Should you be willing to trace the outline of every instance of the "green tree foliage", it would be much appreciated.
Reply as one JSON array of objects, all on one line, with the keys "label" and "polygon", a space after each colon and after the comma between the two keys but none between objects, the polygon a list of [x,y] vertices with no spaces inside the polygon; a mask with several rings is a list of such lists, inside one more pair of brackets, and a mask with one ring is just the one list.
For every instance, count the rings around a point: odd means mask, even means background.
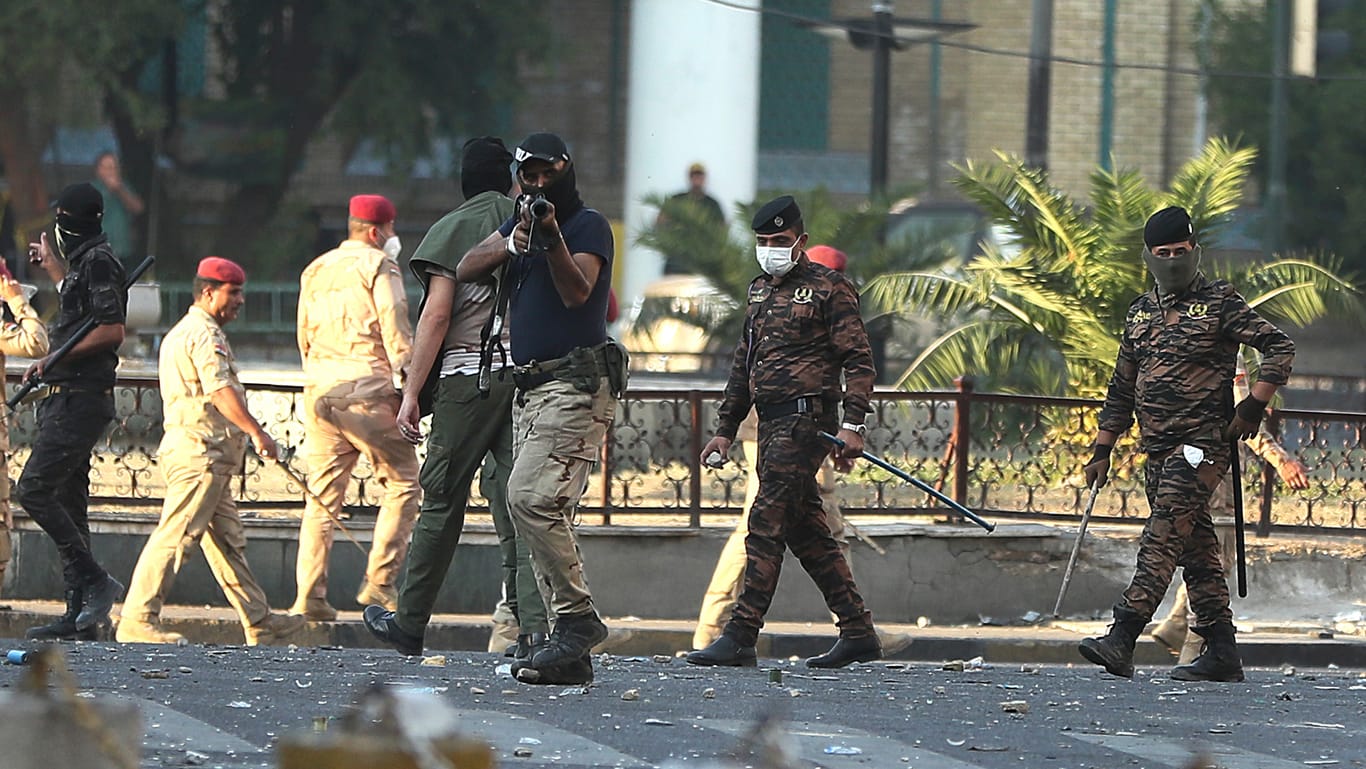
[{"label": "green tree foliage", "polygon": [[312,140],[328,128],[353,147],[362,139],[372,139],[394,175],[404,174],[437,137],[490,132],[499,123],[497,111],[517,96],[517,61],[534,50],[544,28],[539,5],[529,0],[501,0],[497,3],[455,3],[432,0],[361,4],[348,0],[230,0],[222,4],[209,30],[221,54],[222,96],[188,102],[174,157],[185,169],[236,183],[225,207],[218,240],[219,252],[249,258],[251,242],[242,235],[258,231],[277,209]]},{"label": "green tree foliage", "polygon": [[[118,3],[116,14],[107,6],[83,0],[7,0],[0,4],[0,129],[0,153],[19,219],[35,226],[47,220],[47,204],[50,198],[39,161],[58,121],[76,122],[96,120],[104,96],[122,99],[127,95],[124,74],[142,68],[142,62],[159,50],[163,39],[174,32],[183,19],[177,0],[130,0]],[[88,88],[68,89],[73,82],[88,83]]]},{"label": "green tree foliage", "polygon": [[946,388],[961,374],[975,375],[980,390],[1047,395],[1102,396],[1113,367],[1128,305],[1149,286],[1140,257],[1145,218],[1163,206],[1177,204],[1188,208],[1206,250],[1205,273],[1231,280],[1268,319],[1301,325],[1329,314],[1362,318],[1361,300],[1348,278],[1336,274],[1334,261],[1307,256],[1236,268],[1216,261],[1220,228],[1239,204],[1256,152],[1216,138],[1181,168],[1166,191],[1152,188],[1134,170],[1096,171],[1091,178],[1090,199],[1085,206],[1051,185],[1046,173],[1003,153],[991,162],[964,164],[956,186],[1014,236],[1020,253],[1007,257],[991,245],[960,269],[890,273],[873,280],[864,294],[869,304],[886,312],[949,319],[943,330],[902,375],[898,384],[913,390]]},{"label": "green tree foliage", "polygon": [[[1366,179],[1359,171],[1366,163],[1366,127],[1356,111],[1366,99],[1366,3],[1339,3],[1337,10],[1320,19],[1320,27],[1346,31],[1353,40],[1348,54],[1320,61],[1317,78],[1293,78],[1287,83],[1288,96],[1286,158],[1287,196],[1286,241],[1299,248],[1320,249],[1337,254],[1350,269],[1366,270]],[[1272,48],[1268,12],[1263,3],[1212,2],[1211,43],[1203,50],[1211,75],[1208,88],[1213,118],[1227,132],[1238,133],[1255,146],[1268,147],[1270,79],[1238,76],[1233,73],[1270,73]],[[1266,179],[1265,163],[1258,161],[1257,177]]]},{"label": "green tree foliage", "polygon": [[[17,178],[42,181],[37,162],[57,120],[51,97],[63,83],[90,86],[92,106],[103,106],[116,131],[127,175],[144,191],[158,143],[180,173],[229,183],[214,249],[252,266],[261,278],[271,274],[267,233],[312,140],[328,132],[340,138],[349,151],[368,139],[398,177],[439,138],[492,132],[518,94],[518,61],[534,56],[546,32],[542,6],[530,0],[502,0],[496,3],[457,3],[432,0],[368,3],[339,0],[122,0],[113,9],[83,0],[7,0],[0,8],[0,151],[13,187],[20,188]],[[209,85],[202,94],[181,96],[173,111],[162,93],[142,90],[138,84],[149,64],[161,65],[169,44],[181,36],[192,18],[209,38]],[[24,191],[25,209],[44,208],[48,193],[40,188]],[[164,201],[162,222],[174,222],[173,201]]]},{"label": "green tree foliage", "polygon": [[[715,221],[701,206],[654,196],[646,202],[668,212],[639,236],[638,243],[654,250],[687,273],[706,276],[721,301],[709,303],[705,312],[696,312],[696,306],[645,308],[635,325],[646,329],[660,316],[674,317],[701,326],[710,336],[713,349],[728,349],[739,338],[748,285],[761,273],[754,259],[752,234],[738,239],[729,223]],[[817,189],[796,195],[809,236],[809,246],[824,244],[843,250],[849,257],[847,275],[858,286],[889,270],[934,266],[960,258],[948,232],[928,231],[889,245],[883,239],[891,197],[850,208],[839,206],[827,190]],[[757,201],[738,205],[733,216],[743,232],[760,206],[780,193],[762,193]]]}]

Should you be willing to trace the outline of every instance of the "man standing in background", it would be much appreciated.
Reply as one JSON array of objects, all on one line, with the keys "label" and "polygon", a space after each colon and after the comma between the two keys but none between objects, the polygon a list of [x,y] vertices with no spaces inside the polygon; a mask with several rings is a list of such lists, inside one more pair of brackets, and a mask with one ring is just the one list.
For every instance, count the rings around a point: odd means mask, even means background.
[{"label": "man standing in background", "polygon": [[146,208],[145,203],[135,190],[123,179],[118,158],[113,152],[105,151],[96,158],[94,169],[96,178],[93,185],[101,194],[105,202],[103,229],[115,254],[123,259],[133,255],[135,246],[134,221],[143,214]]}]

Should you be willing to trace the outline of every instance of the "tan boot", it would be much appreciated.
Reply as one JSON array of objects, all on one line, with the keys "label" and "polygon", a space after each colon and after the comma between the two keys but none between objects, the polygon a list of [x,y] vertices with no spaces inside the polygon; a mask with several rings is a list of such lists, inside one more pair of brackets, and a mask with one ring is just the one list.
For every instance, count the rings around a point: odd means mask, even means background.
[{"label": "tan boot", "polygon": [[1192,630],[1187,633],[1179,652],[1178,665],[1187,665],[1193,663],[1195,659],[1199,657],[1206,640]]},{"label": "tan boot", "polygon": [[1151,636],[1170,652],[1174,656],[1181,653],[1182,644],[1188,642],[1188,627],[1184,613],[1179,616],[1174,612],[1153,630]]},{"label": "tan boot", "polygon": [[118,643],[169,644],[180,646],[184,646],[188,644],[187,640],[182,634],[162,629],[158,623],[136,620],[129,618],[123,618],[118,622],[115,638]]},{"label": "tan boot", "polygon": [[356,602],[362,606],[377,605],[382,606],[386,611],[397,612],[397,591],[393,586],[377,585],[365,580],[356,596]]},{"label": "tan boot", "polygon": [[297,602],[289,613],[293,615],[299,615],[310,621],[327,622],[337,621],[338,610],[324,600],[311,598],[305,600],[301,607]]},{"label": "tan boot", "polygon": [[305,628],[307,621],[304,616],[297,614],[282,614],[272,613],[259,623],[243,628],[247,646],[270,645],[279,645],[287,642],[287,639]]}]

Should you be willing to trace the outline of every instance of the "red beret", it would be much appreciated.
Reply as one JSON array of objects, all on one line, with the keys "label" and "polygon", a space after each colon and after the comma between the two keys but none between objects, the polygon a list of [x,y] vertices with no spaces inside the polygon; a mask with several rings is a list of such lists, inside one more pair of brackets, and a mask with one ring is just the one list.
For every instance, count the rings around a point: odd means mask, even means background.
[{"label": "red beret", "polygon": [[820,264],[834,270],[842,272],[847,268],[847,257],[845,253],[832,247],[824,245],[818,245],[805,250],[810,261]]},{"label": "red beret", "polygon": [[245,283],[246,277],[243,268],[231,260],[215,256],[211,256],[203,258],[197,268],[197,277],[218,282],[241,285]]},{"label": "red beret", "polygon": [[396,217],[396,208],[385,196],[370,194],[352,196],[349,206],[349,213],[350,217],[366,222],[377,224],[383,224],[394,221]]}]

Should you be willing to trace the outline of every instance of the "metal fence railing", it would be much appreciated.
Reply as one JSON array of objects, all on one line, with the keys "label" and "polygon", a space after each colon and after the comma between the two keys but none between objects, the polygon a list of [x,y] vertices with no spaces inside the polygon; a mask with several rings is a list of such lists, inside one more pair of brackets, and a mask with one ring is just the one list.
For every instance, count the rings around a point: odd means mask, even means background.
[{"label": "metal fence railing", "polygon": [[[1089,450],[1099,401],[976,393],[965,380],[956,392],[877,392],[866,441],[870,449],[988,517],[1064,521],[1080,516],[1085,494],[1079,469]],[[581,512],[586,524],[648,523],[698,527],[705,516],[736,516],[742,507],[747,476],[741,454],[720,470],[701,466],[697,455],[714,428],[720,392],[716,390],[630,390],[619,407],[616,423],[584,497]],[[1269,426],[1280,433],[1287,449],[1309,466],[1310,489],[1293,492],[1279,483],[1272,468],[1253,458],[1243,464],[1247,520],[1262,534],[1280,531],[1355,533],[1366,531],[1366,413],[1286,410],[1273,413]],[[91,501],[126,512],[156,514],[163,488],[155,454],[162,432],[161,402],[155,377],[121,377],[116,390],[116,423],[96,449],[91,472]],[[861,462],[854,472],[840,478],[837,494],[846,514],[896,517],[927,516],[953,519],[948,510],[890,474]],[[302,391],[296,384],[249,384],[248,405],[285,450],[298,450],[290,461],[299,469],[305,468],[306,442],[302,421]],[[1097,520],[1136,521],[1148,513],[1134,448],[1126,443],[1116,452],[1113,479],[1099,498],[1093,515]],[[243,510],[298,507],[303,492],[278,468],[248,455],[234,486]],[[16,478],[23,466],[35,428],[33,407],[21,406],[12,420],[10,474]],[[371,470],[362,459],[346,501],[355,513],[372,512],[378,500]]]}]

